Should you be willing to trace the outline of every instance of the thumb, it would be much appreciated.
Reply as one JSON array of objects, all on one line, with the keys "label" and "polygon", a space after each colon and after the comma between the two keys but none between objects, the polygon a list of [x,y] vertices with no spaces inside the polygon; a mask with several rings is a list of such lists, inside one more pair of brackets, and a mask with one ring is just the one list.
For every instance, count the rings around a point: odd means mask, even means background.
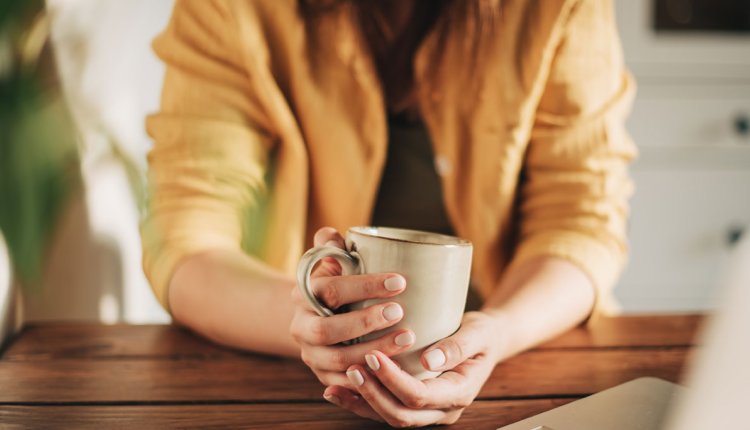
[{"label": "thumb", "polygon": [[455,334],[444,339],[436,343],[427,349],[422,355],[421,361],[425,368],[432,371],[439,371],[452,369],[468,359],[482,352],[483,348],[483,340],[481,335],[478,330],[469,326],[458,330]]}]

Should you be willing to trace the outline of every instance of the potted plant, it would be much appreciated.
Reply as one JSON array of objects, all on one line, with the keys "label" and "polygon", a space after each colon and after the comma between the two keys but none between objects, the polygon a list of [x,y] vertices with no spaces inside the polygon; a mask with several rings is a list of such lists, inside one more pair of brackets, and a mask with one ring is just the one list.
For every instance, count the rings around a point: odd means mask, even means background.
[{"label": "potted plant", "polygon": [[51,51],[48,44],[49,25],[43,0],[26,0],[14,2],[3,2],[0,8],[0,113],[0,236],[3,240],[0,256],[0,270],[7,265],[7,280],[0,277],[0,337],[16,328],[17,312],[15,284],[32,291],[40,282],[41,269],[47,243],[71,190],[79,178],[76,136],[58,85]]}]

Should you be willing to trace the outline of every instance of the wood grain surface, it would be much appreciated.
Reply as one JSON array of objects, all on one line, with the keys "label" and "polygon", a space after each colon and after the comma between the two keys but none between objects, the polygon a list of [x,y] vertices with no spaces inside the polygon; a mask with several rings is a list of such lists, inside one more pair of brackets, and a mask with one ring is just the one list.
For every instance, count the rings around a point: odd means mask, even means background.
[{"label": "wood grain surface", "polygon": [[[304,365],[296,362],[256,356],[238,358],[212,359],[122,359],[100,360],[64,359],[44,361],[0,361],[0,403],[52,402],[129,402],[138,401],[157,402],[236,401],[249,402],[289,400],[294,401],[320,400],[324,388]],[[673,381],[678,381],[687,350],[683,348],[674,349],[594,351],[563,350],[529,352],[498,365],[480,394],[480,398],[503,398],[586,395],[641,376],[654,376]]]},{"label": "wood grain surface", "polygon": [[[220,357],[239,353],[206,342],[185,329],[168,325],[133,325],[57,324],[46,323],[25,327],[18,340],[10,345],[3,356],[2,360],[26,360],[60,358],[137,357]],[[662,346],[692,346],[694,336],[703,317],[695,315],[675,315],[671,316],[626,316],[614,318],[599,318],[588,326],[575,329],[540,346],[536,349],[577,348],[610,348]]]},{"label": "wood grain surface", "polygon": [[[142,326],[82,324],[41,324],[27,327],[6,349],[0,359],[0,428],[59,428],[60,422],[71,428],[281,428],[339,429],[382,428],[380,424],[362,420],[321,400],[323,388],[307,368],[297,361],[235,351],[214,345],[178,326]],[[637,316],[600,319],[498,365],[475,402],[454,428],[493,429],[637,377],[654,376],[673,381],[679,381],[702,317],[693,315],[676,316]]]},{"label": "wood grain surface", "polygon": [[[340,408],[324,403],[305,403],[301,404],[242,405],[106,406],[0,406],[0,423],[4,423],[11,429],[45,428],[51,423],[64,423],[68,428],[85,429],[114,429],[118,428],[159,429],[169,428],[222,429],[299,429],[304,426],[305,430],[330,429],[376,429],[389,428],[384,424],[360,418]],[[523,419],[569,402],[575,399],[536,399],[532,400],[497,401],[478,401],[470,406],[459,421],[450,429],[493,429]]]}]

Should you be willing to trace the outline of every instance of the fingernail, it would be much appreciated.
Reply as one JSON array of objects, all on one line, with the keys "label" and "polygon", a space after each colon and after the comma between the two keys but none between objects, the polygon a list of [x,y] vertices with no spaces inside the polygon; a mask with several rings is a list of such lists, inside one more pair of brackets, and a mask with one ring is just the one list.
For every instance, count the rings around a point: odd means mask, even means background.
[{"label": "fingernail", "polygon": [[361,373],[356,369],[353,369],[346,372],[347,376],[352,383],[356,386],[362,386],[364,383],[364,379]]},{"label": "fingernail", "polygon": [[395,341],[396,345],[401,346],[406,346],[410,345],[415,342],[415,337],[413,333],[411,332],[404,332],[395,337]]},{"label": "fingernail", "polygon": [[425,356],[426,361],[430,370],[434,370],[444,365],[446,361],[446,357],[442,350],[438,349],[433,350],[428,352]]},{"label": "fingernail", "polygon": [[368,366],[374,371],[376,371],[380,369],[380,364],[376,356],[372,354],[366,354],[365,356],[365,360]]},{"label": "fingernail", "polygon": [[337,241],[333,240],[328,240],[324,245],[324,246],[335,247],[340,247],[340,245]]},{"label": "fingernail", "polygon": [[406,280],[401,276],[392,276],[394,277],[387,278],[384,282],[384,287],[389,291],[398,291],[404,289],[406,285]]},{"label": "fingernail", "polygon": [[403,317],[403,311],[401,307],[397,304],[392,304],[387,306],[383,310],[383,315],[386,320],[390,321],[394,321],[399,319]]},{"label": "fingernail", "polygon": [[324,394],[324,399],[331,403],[336,405],[340,405],[341,403],[341,401],[339,397],[331,394]]}]

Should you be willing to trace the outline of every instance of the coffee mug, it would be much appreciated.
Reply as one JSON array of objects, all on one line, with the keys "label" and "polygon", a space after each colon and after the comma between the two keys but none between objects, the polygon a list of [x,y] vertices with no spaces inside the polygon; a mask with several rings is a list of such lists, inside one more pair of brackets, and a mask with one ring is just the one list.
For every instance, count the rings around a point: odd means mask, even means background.
[{"label": "coffee mug", "polygon": [[335,258],[341,265],[343,275],[385,273],[398,273],[406,279],[406,290],[394,297],[361,301],[348,306],[346,310],[356,310],[387,301],[394,301],[400,304],[404,311],[404,317],[395,325],[348,342],[353,343],[369,341],[392,331],[404,328],[410,329],[415,333],[416,341],[408,350],[393,357],[405,371],[419,379],[435,377],[441,373],[426,370],[420,362],[421,353],[432,344],[456,332],[460,326],[467,297],[471,266],[472,244],[468,241],[452,236],[413,230],[379,227],[351,227],[346,234],[346,250],[331,246],[315,247],[306,252],[301,259],[297,270],[298,286],[302,295],[321,317],[334,315],[334,311],[328,308],[315,297],[310,285],[310,274],[318,261],[327,257]]}]

